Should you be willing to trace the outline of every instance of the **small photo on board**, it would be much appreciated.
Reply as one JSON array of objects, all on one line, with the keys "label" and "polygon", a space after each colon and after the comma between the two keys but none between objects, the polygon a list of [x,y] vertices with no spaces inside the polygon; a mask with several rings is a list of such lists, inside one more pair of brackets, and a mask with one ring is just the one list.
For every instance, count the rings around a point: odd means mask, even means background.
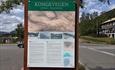
[{"label": "small photo on board", "polygon": [[65,32],[63,33],[64,39],[74,39],[75,35],[74,36],[74,32]]},{"label": "small photo on board", "polygon": [[59,32],[52,32],[51,35],[51,39],[62,39],[62,36],[63,34]]},{"label": "small photo on board", "polygon": [[32,32],[27,34],[29,35],[27,36],[32,37],[38,37],[39,33],[35,32]]},{"label": "small photo on board", "polygon": [[67,41],[64,42],[64,47],[67,48],[72,48],[73,46],[73,42]]},{"label": "small photo on board", "polygon": [[40,39],[50,39],[50,32],[40,32]]}]

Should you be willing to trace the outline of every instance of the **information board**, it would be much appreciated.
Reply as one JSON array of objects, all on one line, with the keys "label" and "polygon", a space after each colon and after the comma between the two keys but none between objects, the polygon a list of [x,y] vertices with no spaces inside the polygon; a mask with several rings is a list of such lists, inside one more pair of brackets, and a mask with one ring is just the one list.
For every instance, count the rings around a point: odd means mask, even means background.
[{"label": "information board", "polygon": [[54,67],[69,68],[75,68],[75,0],[28,0],[28,43],[27,66],[30,67],[51,67],[56,68]]}]

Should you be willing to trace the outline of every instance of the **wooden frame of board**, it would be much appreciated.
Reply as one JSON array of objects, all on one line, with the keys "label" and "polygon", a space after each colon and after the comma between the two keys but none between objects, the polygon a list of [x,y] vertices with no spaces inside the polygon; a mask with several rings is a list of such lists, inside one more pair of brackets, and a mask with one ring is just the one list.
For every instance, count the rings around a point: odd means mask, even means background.
[{"label": "wooden frame of board", "polygon": [[33,68],[28,68],[27,65],[27,56],[28,52],[27,54],[28,46],[28,0],[24,0],[24,5],[25,11],[24,12],[25,14],[24,19],[25,17],[24,24],[24,70],[78,70],[79,64],[78,65],[79,61],[79,47],[78,49],[79,45],[79,35],[78,30],[79,16],[79,10],[80,0],[76,0],[77,5],[76,3],[76,9],[75,14],[76,12],[75,17],[75,68],[54,68],[50,67],[52,68],[48,67],[43,67],[35,68],[31,67]]}]

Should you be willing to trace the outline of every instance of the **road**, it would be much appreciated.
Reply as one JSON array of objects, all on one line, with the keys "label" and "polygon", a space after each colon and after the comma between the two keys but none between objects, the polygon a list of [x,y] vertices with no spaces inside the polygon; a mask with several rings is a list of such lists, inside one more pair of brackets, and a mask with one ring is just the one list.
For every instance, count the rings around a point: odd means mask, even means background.
[{"label": "road", "polygon": [[[86,68],[90,70],[115,70],[115,45],[111,45],[93,44],[81,43],[80,46],[80,62],[85,65]],[[21,48],[19,48],[15,45],[0,45],[0,70],[21,70],[21,69],[23,66],[23,49]]]},{"label": "road", "polygon": [[23,54],[24,56],[23,51],[24,49],[23,48],[19,48],[15,45],[1,45],[0,43],[0,70],[21,70],[21,69],[23,66]]},{"label": "road", "polygon": [[85,65],[85,67],[89,70],[115,70],[115,45],[111,45],[99,44],[92,44],[84,43],[80,43],[79,52],[80,50],[80,62]]}]

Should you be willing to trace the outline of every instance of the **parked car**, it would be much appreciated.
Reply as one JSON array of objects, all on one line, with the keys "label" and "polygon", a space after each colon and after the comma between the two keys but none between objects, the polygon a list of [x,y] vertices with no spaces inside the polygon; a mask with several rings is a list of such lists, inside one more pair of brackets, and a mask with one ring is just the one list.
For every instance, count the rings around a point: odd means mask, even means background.
[{"label": "parked car", "polygon": [[17,45],[19,48],[24,48],[24,44],[23,41],[19,41],[18,40]]}]

